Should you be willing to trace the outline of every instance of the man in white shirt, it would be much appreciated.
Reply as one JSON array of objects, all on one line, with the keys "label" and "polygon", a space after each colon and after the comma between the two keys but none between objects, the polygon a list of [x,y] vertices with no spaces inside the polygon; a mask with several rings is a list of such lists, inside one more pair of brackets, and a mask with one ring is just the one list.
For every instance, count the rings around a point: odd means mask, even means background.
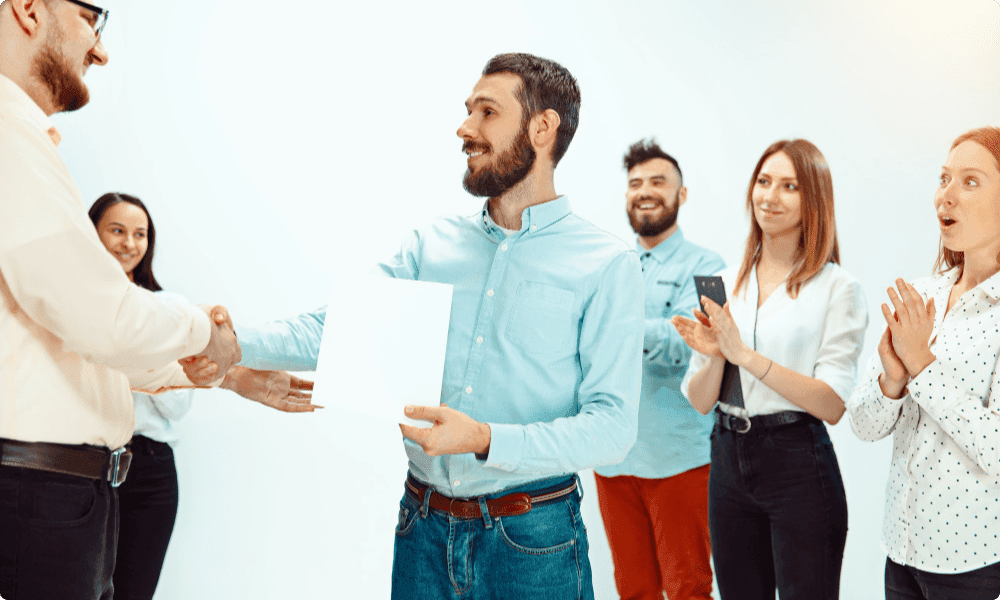
[{"label": "man in white shirt", "polygon": [[122,448],[134,431],[131,388],[153,390],[191,384],[175,360],[195,354],[211,356],[222,374],[240,357],[239,347],[230,327],[214,325],[202,309],[166,304],[129,282],[120,265],[105,251],[88,217],[79,192],[56,149],[60,136],[47,117],[57,112],[79,109],[90,99],[83,77],[91,64],[104,65],[108,58],[99,36],[108,12],[78,0],[7,0],[0,5],[0,595],[8,600],[110,598],[117,528],[117,485],[124,478],[129,458]]}]

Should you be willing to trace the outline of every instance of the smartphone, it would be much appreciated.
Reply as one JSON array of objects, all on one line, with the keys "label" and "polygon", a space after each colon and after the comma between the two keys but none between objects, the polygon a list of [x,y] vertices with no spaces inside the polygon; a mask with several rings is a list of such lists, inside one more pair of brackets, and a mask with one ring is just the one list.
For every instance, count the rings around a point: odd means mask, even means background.
[{"label": "smartphone", "polygon": [[[700,303],[702,296],[708,297],[721,307],[726,303],[726,295],[724,283],[720,276],[693,276]],[[701,303],[701,310],[705,313],[705,308],[703,303]]]}]

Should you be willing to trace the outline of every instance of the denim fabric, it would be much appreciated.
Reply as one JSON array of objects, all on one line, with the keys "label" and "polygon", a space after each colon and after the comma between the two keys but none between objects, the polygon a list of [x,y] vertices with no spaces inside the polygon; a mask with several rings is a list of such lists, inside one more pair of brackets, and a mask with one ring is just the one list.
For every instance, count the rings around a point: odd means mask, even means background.
[{"label": "denim fabric", "polygon": [[957,574],[939,574],[920,570],[913,567],[900,565],[887,558],[885,570],[885,600],[994,600],[1000,596],[1000,562],[977,569]]},{"label": "denim fabric", "polygon": [[117,492],[106,482],[28,469],[0,466],[0,595],[6,600],[111,600],[113,590],[111,577],[114,566],[118,519]]},{"label": "denim fabric", "polygon": [[[593,600],[592,575],[588,556],[589,544],[580,511],[580,497],[577,492],[535,507],[526,514],[508,517],[459,518],[428,508],[429,493],[421,505],[411,493],[404,493],[397,523],[392,578],[392,598],[399,600],[484,600],[488,599],[551,600]],[[571,478],[536,482],[478,498],[485,510],[485,500],[514,492],[535,490],[539,494],[551,489],[559,489],[571,482]]]},{"label": "denim fabric", "polygon": [[838,598],[841,568],[847,532],[847,511],[845,491],[833,447],[824,425],[813,418],[808,421],[771,429],[752,429],[746,434],[738,434],[717,425],[712,433],[712,459],[709,490],[709,515],[712,549],[720,595],[723,600],[741,600],[774,599],[777,586],[781,600],[825,600]]},{"label": "denim fabric", "polygon": [[118,489],[120,512],[120,523],[118,547],[113,579],[116,600],[150,600],[156,588],[175,521],[178,504],[178,484],[173,452],[169,445],[141,436],[134,436],[129,445],[132,457],[127,479]]}]

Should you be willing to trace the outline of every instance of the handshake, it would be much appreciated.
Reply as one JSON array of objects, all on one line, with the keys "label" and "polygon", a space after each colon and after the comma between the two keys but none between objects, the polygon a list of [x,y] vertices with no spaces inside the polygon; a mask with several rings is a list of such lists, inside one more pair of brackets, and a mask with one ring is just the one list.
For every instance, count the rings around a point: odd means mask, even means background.
[{"label": "handshake", "polygon": [[283,371],[261,371],[236,365],[242,359],[242,352],[236,336],[230,315],[224,306],[199,306],[209,315],[211,331],[209,342],[201,354],[180,359],[179,362],[189,380],[196,386],[207,386],[223,377],[220,387],[231,390],[242,396],[284,412],[312,412],[321,406],[311,404],[312,382],[293,376]]}]

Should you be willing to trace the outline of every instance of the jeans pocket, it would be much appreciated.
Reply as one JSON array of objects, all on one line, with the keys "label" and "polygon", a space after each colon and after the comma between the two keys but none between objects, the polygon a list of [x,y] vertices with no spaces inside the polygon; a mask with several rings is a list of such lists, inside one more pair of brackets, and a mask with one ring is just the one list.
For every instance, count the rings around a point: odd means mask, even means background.
[{"label": "jeans pocket", "polygon": [[553,502],[552,504],[534,508],[524,515],[497,518],[496,524],[499,534],[506,544],[519,552],[536,555],[556,553],[573,547],[577,541],[577,523],[582,520],[574,517],[573,510],[569,502]]},{"label": "jeans pocket", "polygon": [[32,502],[29,507],[25,507],[28,511],[27,517],[37,525],[56,527],[71,527],[85,523],[92,517],[98,504],[95,482],[81,478],[80,482],[47,482],[33,484]]},{"label": "jeans pocket", "polygon": [[411,531],[419,513],[419,509],[414,507],[408,506],[405,502],[401,502],[395,532],[397,536],[405,536]]},{"label": "jeans pocket", "polygon": [[804,454],[812,454],[815,450],[813,435],[809,427],[797,426],[792,426],[788,427],[782,427],[774,429],[768,433],[765,445],[770,449],[782,452],[788,452]]}]

